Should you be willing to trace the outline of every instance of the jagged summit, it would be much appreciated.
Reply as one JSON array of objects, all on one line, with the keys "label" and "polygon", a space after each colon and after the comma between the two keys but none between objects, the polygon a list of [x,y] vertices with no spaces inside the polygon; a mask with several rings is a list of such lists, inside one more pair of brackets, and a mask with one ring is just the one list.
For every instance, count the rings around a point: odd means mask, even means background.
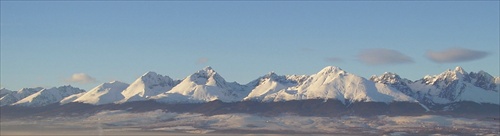
[{"label": "jagged summit", "polygon": [[278,75],[273,71],[272,71],[267,74],[263,76],[263,78],[274,79],[278,77]]},{"label": "jagged summit", "polygon": [[204,69],[202,70],[209,71],[214,69],[210,66],[207,66],[203,68]]},{"label": "jagged summit", "polygon": [[71,95],[81,93],[86,91],[84,90],[73,87],[70,85],[67,85],[59,87],[55,87],[48,89],[43,89],[20,100],[13,104],[14,105],[24,106],[31,107],[36,107],[43,106],[51,104],[56,103]]},{"label": "jagged summit", "polygon": [[335,73],[346,73],[345,71],[338,67],[334,66],[328,66],[324,68],[318,72],[318,74],[322,74]]},{"label": "jagged summit", "polygon": [[470,82],[476,86],[482,88],[486,90],[496,91],[496,92],[500,91],[500,77],[494,77],[488,73],[481,70],[482,71],[476,72],[478,73],[470,72],[469,75],[471,79]]},{"label": "jagged summit", "polygon": [[195,73],[205,73],[209,75],[213,75],[218,73],[210,66],[208,66],[202,69]]},{"label": "jagged summit", "polygon": [[154,72],[148,72],[144,74],[144,75],[140,77],[131,84],[122,92],[120,93],[122,94],[124,98],[117,103],[121,103],[133,101],[140,101],[149,99],[149,98],[168,91],[178,84],[178,81],[174,81],[174,80],[167,76],[160,75]]},{"label": "jagged summit", "polygon": [[223,77],[218,74],[215,70],[208,66],[202,69],[187,77],[183,80],[177,85],[169,91],[165,93],[159,95],[155,97],[158,101],[167,102],[207,102],[216,100],[220,100],[225,102],[229,102],[238,101],[242,99],[244,94],[242,90],[243,86],[236,83],[229,83],[225,81]]},{"label": "jagged summit", "polygon": [[409,86],[408,84],[412,83],[411,82],[411,81],[407,79],[401,78],[398,74],[390,72],[383,72],[385,73],[379,76],[372,76],[369,80],[374,81],[372,82],[378,83],[385,84],[407,95],[412,97],[416,95],[415,94]]},{"label": "jagged summit", "polygon": [[457,67],[453,70],[449,69],[437,75],[430,76],[426,76],[422,79],[416,81],[409,84],[410,87],[414,93],[416,98],[420,101],[424,103],[433,104],[443,104],[462,101],[471,101],[481,103],[492,103],[496,104],[500,103],[498,91],[496,87],[495,79],[491,76],[485,72],[480,71],[477,73],[472,72],[468,73],[461,67]]},{"label": "jagged summit", "polygon": [[[261,77],[259,82],[245,99],[246,100],[273,101],[305,100],[310,99],[322,99],[326,100],[331,99],[335,99],[347,104],[346,102],[383,102],[402,101],[415,102],[415,100],[405,95],[382,84],[377,84],[358,76],[349,73],[335,66],[329,66],[322,69],[316,74],[309,76],[278,76],[280,80],[272,80],[269,78]],[[251,85],[257,84],[257,80],[254,80]]]},{"label": "jagged summit", "polygon": [[217,74],[217,72],[210,66],[208,66],[204,68],[194,73],[194,74],[205,75],[207,77],[213,76]]},{"label": "jagged summit", "polygon": [[22,99],[39,91],[45,88],[40,87],[37,87],[35,88],[23,88],[17,91],[9,93],[1,97],[0,98],[0,106],[3,106],[12,104]]},{"label": "jagged summit", "polygon": [[458,66],[454,69],[454,71],[464,74],[466,73],[464,69],[462,67]]},{"label": "jagged summit", "polygon": [[191,75],[186,78],[193,82],[200,85],[203,84],[215,85],[218,84],[223,85],[219,83],[226,83],[224,82],[226,82],[224,78],[217,73],[212,67],[208,66],[198,71]]},{"label": "jagged summit", "polygon": [[258,78],[258,79],[254,80],[247,84],[249,94],[243,100],[263,101],[263,102],[274,101],[276,94],[277,93],[282,90],[291,87],[297,86],[298,84],[298,79],[302,79],[300,77],[296,76],[286,76],[278,75],[272,71],[265,75]]},{"label": "jagged summit", "polygon": [[450,72],[455,72],[462,73],[462,74],[466,73],[464,69],[462,67],[458,66],[457,66],[452,70],[453,69],[448,69],[445,71]]},{"label": "jagged summit", "polygon": [[149,71],[145,73],[141,76],[141,78],[144,77],[150,77],[156,76],[160,75],[153,71]]},{"label": "jagged summit", "polygon": [[390,72],[383,72],[385,73],[379,76],[374,75],[369,79],[372,81],[379,83],[388,83],[393,84],[399,82],[401,82],[399,81],[403,79],[398,75],[398,74]]},{"label": "jagged summit", "polygon": [[448,83],[458,80],[463,80],[469,82],[470,82],[470,78],[468,73],[461,67],[456,67],[454,70],[448,69],[445,71],[437,75],[430,76],[430,75],[425,76],[422,80],[423,81],[427,84],[432,85],[439,83],[441,81],[445,81]]}]

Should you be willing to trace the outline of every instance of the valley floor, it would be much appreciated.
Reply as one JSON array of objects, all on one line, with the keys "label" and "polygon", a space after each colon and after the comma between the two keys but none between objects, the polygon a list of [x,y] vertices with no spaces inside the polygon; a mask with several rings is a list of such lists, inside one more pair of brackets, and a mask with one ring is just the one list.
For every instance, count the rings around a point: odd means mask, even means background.
[{"label": "valley floor", "polygon": [[277,116],[263,116],[247,114],[226,114],[209,116],[195,113],[176,113],[159,110],[144,112],[130,112],[122,110],[115,110],[113,111],[103,111],[92,115],[69,117],[31,118],[26,118],[11,120],[3,118],[0,124],[0,135],[4,136],[7,135],[194,135],[198,134],[221,135],[244,135],[248,134],[259,135],[289,135],[293,134],[302,135],[329,135],[333,134],[342,135],[410,135],[414,134],[423,135],[439,134],[444,135],[499,135],[500,129],[500,121],[492,118],[475,119],[465,118],[461,118],[433,115],[411,116],[396,116],[392,117],[383,115],[371,117],[343,116],[339,117],[320,117],[300,116],[292,114],[284,114]]}]

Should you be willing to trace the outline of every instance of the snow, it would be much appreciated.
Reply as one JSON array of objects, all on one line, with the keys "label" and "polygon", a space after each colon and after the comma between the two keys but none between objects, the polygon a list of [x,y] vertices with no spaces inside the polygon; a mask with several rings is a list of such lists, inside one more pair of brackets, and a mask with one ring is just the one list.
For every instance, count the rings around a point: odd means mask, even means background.
[{"label": "snow", "polygon": [[490,90],[489,86],[496,84],[493,77],[485,72],[481,71],[477,73],[472,73],[468,74],[462,67],[457,67],[453,70],[447,70],[440,74],[432,76],[427,76],[423,78],[408,85],[415,93],[424,94],[416,98],[422,101],[429,100],[431,101],[426,103],[446,104],[454,102],[465,101],[470,101],[480,103],[485,103],[500,104],[500,95],[499,91],[495,90]]},{"label": "snow", "polygon": [[[323,69],[316,74],[309,76],[301,82],[295,85],[286,84],[286,85],[278,84],[275,82],[264,81],[261,86],[257,86],[259,90],[253,90],[250,94],[255,94],[253,91],[257,91],[256,94],[261,94],[265,91],[266,96],[264,96],[263,100],[283,101],[311,99],[336,99],[345,102],[345,100],[353,101],[380,102],[407,101],[416,102],[414,99],[398,91],[383,84],[375,83],[359,76],[354,75],[345,71],[338,67],[328,66]],[[255,95],[254,97],[259,95]]]},{"label": "snow", "polygon": [[85,92],[81,92],[83,93],[74,94],[66,97],[62,99],[59,103],[62,105],[62,104],[66,104],[72,102],[80,97],[85,94]]},{"label": "snow", "polygon": [[455,102],[466,101],[481,103],[486,103],[499,104],[500,98],[497,84],[494,77],[483,71],[467,73],[462,67],[457,67],[452,70],[449,69],[438,75],[428,75],[421,79],[413,82],[407,79],[403,79],[394,73],[387,72],[380,76],[374,76],[369,79],[375,82],[386,84],[402,92],[407,95],[417,99],[420,103],[433,105],[434,104],[446,104]]},{"label": "snow", "polygon": [[169,77],[160,75],[154,72],[147,72],[136,80],[122,92],[120,93],[122,94],[124,98],[117,103],[121,103],[133,101],[139,101],[146,100],[150,98],[159,94],[164,93],[170,90],[179,83],[177,82],[179,81],[174,81]]},{"label": "snow", "polygon": [[108,83],[104,83],[90,90],[74,101],[74,102],[89,103],[87,104],[99,105],[117,102],[118,101],[123,99],[125,97],[120,93],[123,91],[129,86],[129,84],[117,81],[113,81]]},{"label": "snow", "polygon": [[60,87],[56,87],[48,89],[43,89],[18,101],[12,105],[24,106],[31,107],[43,106],[59,102],[60,101],[64,98],[71,95],[81,93],[85,91],[71,86],[62,86]]},{"label": "snow", "polygon": [[207,102],[216,100],[220,100],[224,102],[231,102],[240,101],[244,97],[243,93],[244,93],[242,86],[236,83],[229,83],[224,80],[217,72],[210,67],[207,67],[187,77],[181,82],[169,91],[165,93],[159,95],[153,98],[160,102],[171,103],[182,102],[186,102],[190,103],[195,102]]},{"label": "snow", "polygon": [[465,90],[457,99],[457,100],[462,101],[470,101],[480,103],[489,103],[496,104],[500,105],[500,94],[499,92],[491,91],[486,91],[478,87],[470,85],[466,85],[464,90]]},{"label": "snow", "polygon": [[38,87],[36,88],[23,88],[15,92],[10,93],[5,95],[6,96],[0,97],[0,106],[10,105],[11,104],[15,103],[20,100],[39,91],[45,88]]},{"label": "snow", "polygon": [[274,100],[271,98],[275,97],[275,94],[279,91],[292,87],[297,86],[301,79],[305,78],[307,76],[279,76],[274,73],[275,72],[270,72],[270,73],[257,79],[253,81],[246,85],[251,88],[249,88],[250,92],[244,99],[245,100],[269,101],[270,101]]}]

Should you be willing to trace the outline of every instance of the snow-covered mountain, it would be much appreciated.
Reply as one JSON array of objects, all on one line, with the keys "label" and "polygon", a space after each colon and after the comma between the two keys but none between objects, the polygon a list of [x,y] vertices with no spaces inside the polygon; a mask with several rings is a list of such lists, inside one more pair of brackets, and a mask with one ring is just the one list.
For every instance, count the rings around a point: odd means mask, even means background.
[{"label": "snow-covered mountain", "polygon": [[154,72],[147,72],[142,76],[140,77],[131,84],[122,92],[120,93],[122,94],[124,98],[117,103],[121,103],[133,101],[141,101],[150,99],[150,98],[159,94],[164,93],[170,90],[179,83],[179,81],[171,79],[170,77],[160,75]]},{"label": "snow-covered mountain", "polygon": [[176,86],[169,91],[165,93],[159,95],[153,98],[160,102],[170,103],[185,102],[193,103],[203,102],[207,102],[216,100],[220,100],[224,102],[230,102],[241,101],[248,93],[244,91],[243,86],[235,82],[230,83],[225,81],[217,72],[210,67],[205,67],[204,69],[200,70],[193,74],[188,76],[181,82]]},{"label": "snow-covered mountain", "polygon": [[85,92],[84,90],[70,86],[63,86],[59,87],[56,87],[48,89],[43,89],[20,100],[13,104],[14,105],[30,107],[34,107],[43,106],[51,104],[56,103],[67,97],[71,95],[80,93]]},{"label": "snow-covered mountain", "polygon": [[485,103],[500,104],[499,92],[500,84],[500,77],[494,77],[483,71],[468,73],[459,66],[453,70],[448,70],[438,75],[428,76],[416,81],[412,81],[401,77],[395,73],[387,72],[379,76],[372,76],[369,80],[347,72],[337,67],[329,66],[312,75],[281,75],[271,72],[245,85],[234,82],[228,82],[214,70],[210,66],[200,70],[182,80],[174,80],[167,76],[163,76],[153,72],[147,72],[130,85],[116,81],[102,84],[86,92],[70,86],[49,89],[37,88],[25,88],[15,92],[3,91],[4,96],[0,98],[0,106],[13,104],[23,106],[41,106],[58,102],[62,104],[73,102],[78,102],[96,105],[111,103],[122,103],[136,101],[154,100],[165,103],[200,103],[218,100],[225,102],[250,101],[269,102],[320,99],[324,100],[335,99],[347,104],[354,102],[402,102],[421,103],[430,106],[437,104],[447,104],[456,102],[467,101],[479,103]]},{"label": "snow-covered mountain", "polygon": [[368,80],[370,80],[376,83],[380,83],[389,85],[389,86],[394,88],[407,95],[412,97],[415,95],[411,88],[410,88],[408,84],[411,84],[412,81],[407,79],[401,78],[398,74],[389,72],[385,72],[385,73],[379,76],[373,76]]},{"label": "snow-covered mountain", "polygon": [[267,91],[272,93],[269,93],[265,96],[263,100],[270,101],[268,100],[277,101],[301,100],[312,99],[335,99],[345,103],[348,102],[391,102],[398,101],[417,102],[414,99],[384,84],[379,83],[375,83],[359,76],[347,72],[337,67],[330,66],[326,67],[316,74],[310,76],[296,85],[292,85],[289,87],[283,87],[278,91]]},{"label": "snow-covered mountain", "polygon": [[500,89],[500,77],[496,77],[496,78],[492,76],[488,73],[483,71],[479,71],[478,73],[471,72],[467,75],[470,77],[470,83],[471,83],[475,86],[482,88],[482,89],[494,91],[498,92]]},{"label": "snow-covered mountain", "polygon": [[426,103],[430,103],[443,104],[462,101],[470,101],[480,103],[487,103],[500,104],[499,99],[500,94],[499,93],[498,85],[493,77],[487,73],[482,71],[475,73],[474,72],[468,73],[460,67],[457,67],[453,70],[448,69],[448,70],[438,75],[426,76],[422,79],[416,81],[408,86],[417,94],[419,94],[417,98],[418,99]]},{"label": "snow-covered mountain", "polygon": [[1,97],[0,98],[0,106],[3,106],[12,104],[22,99],[39,91],[45,88],[38,87],[36,88],[23,88],[17,91],[9,93]]},{"label": "snow-covered mountain", "polygon": [[0,89],[0,98],[8,94],[13,93],[14,93],[14,92],[5,88],[1,88],[3,89]]},{"label": "snow-covered mountain", "polygon": [[129,86],[129,84],[117,81],[113,81],[108,83],[104,83],[90,90],[81,96],[80,96],[75,100],[72,102],[77,102],[86,103],[90,104],[97,105],[112,103],[116,102],[120,100],[124,99],[124,97],[121,93]]},{"label": "snow-covered mountain", "polygon": [[269,73],[247,84],[247,90],[250,90],[248,95],[243,99],[246,100],[262,101],[266,102],[269,101],[273,101],[279,91],[293,87],[303,83],[309,76],[304,75],[298,76],[300,75],[280,76],[272,72]]},{"label": "snow-covered mountain", "polygon": [[417,81],[412,81],[400,78],[397,74],[387,72],[379,76],[373,76],[370,80],[380,83],[386,84],[416,99],[422,103],[429,105],[440,104],[446,104],[455,102],[466,101],[481,103],[488,103],[499,104],[500,97],[499,90],[499,85],[497,81],[498,77],[494,77],[484,71],[480,71],[477,73],[472,72],[468,73],[461,67],[457,67],[453,70],[449,69],[442,73],[437,75],[429,76],[429,75]]}]

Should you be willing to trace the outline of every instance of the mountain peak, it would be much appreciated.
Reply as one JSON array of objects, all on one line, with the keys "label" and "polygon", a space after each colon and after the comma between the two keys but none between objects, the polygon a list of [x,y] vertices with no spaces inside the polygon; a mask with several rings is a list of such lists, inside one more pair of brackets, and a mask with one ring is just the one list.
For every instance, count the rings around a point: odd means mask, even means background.
[{"label": "mountain peak", "polygon": [[12,91],[10,90],[5,88],[1,88],[0,91]]},{"label": "mountain peak", "polygon": [[399,79],[401,79],[401,77],[399,77],[399,75],[395,73],[389,72],[383,72],[385,73],[379,76],[373,75],[372,78],[375,78],[373,77],[378,78],[382,78],[380,79],[384,78]]},{"label": "mountain peak", "polygon": [[464,69],[462,67],[458,66],[453,70],[455,71],[463,74],[466,73]]},{"label": "mountain peak", "polygon": [[157,75],[159,75],[157,73],[152,71],[149,71],[142,75],[142,77],[150,76]]},{"label": "mountain peak", "polygon": [[206,67],[201,70],[197,71],[194,75],[196,75],[208,78],[211,77],[218,75],[217,73],[212,67],[208,66]]},{"label": "mountain peak", "polygon": [[201,70],[204,71],[208,74],[213,74],[217,72],[211,67],[209,66],[206,67]]},{"label": "mountain peak", "polygon": [[43,106],[55,103],[60,101],[66,97],[70,96],[71,95],[85,92],[85,90],[84,90],[67,85],[63,86],[57,87],[55,87],[48,89],[43,89],[24,98],[20,100],[13,104],[14,105],[25,106],[32,107]]},{"label": "mountain peak", "polygon": [[150,71],[140,77],[132,83],[123,91],[120,93],[125,97],[117,103],[122,103],[126,102],[143,100],[148,99],[148,98],[165,92],[169,90],[178,83],[174,81],[174,80],[167,76],[164,76]]},{"label": "mountain peak", "polygon": [[370,78],[370,80],[375,82],[382,83],[395,83],[400,81],[401,80],[402,80],[400,76],[398,74],[390,72],[383,72],[385,73],[379,76],[377,76],[375,75]]},{"label": "mountain peak", "polygon": [[[0,102],[2,98],[1,97],[2,97],[8,94],[13,93],[14,93],[14,92],[5,88],[4,88],[0,89],[0,91]],[[1,103],[0,105],[2,105]]]},{"label": "mountain peak", "polygon": [[333,66],[329,66],[324,68],[323,69],[316,74],[315,73],[316,77],[326,76],[325,77],[335,76],[333,77],[342,76],[346,76],[348,73],[340,68],[338,67]]},{"label": "mountain peak", "polygon": [[269,78],[279,76],[273,71],[270,72],[263,77]]},{"label": "mountain peak", "polygon": [[344,71],[340,68],[335,66],[328,66],[324,68],[318,73],[335,73],[342,72]]},{"label": "mountain peak", "polygon": [[212,70],[214,69],[210,66],[205,66],[207,67],[203,68],[203,70],[208,71]]},{"label": "mountain peak", "polygon": [[468,74],[462,67],[458,66],[453,70],[448,69],[448,70],[439,75],[439,78],[443,78],[451,81],[452,80],[456,80],[460,79],[467,78]]},{"label": "mountain peak", "polygon": [[243,86],[236,83],[228,83],[216,72],[212,68],[208,66],[190,75],[183,80],[169,91],[163,94],[157,95],[154,99],[164,102],[182,102],[180,101],[189,102],[207,102],[216,100],[220,100],[224,102],[235,101],[241,100],[244,97]]},{"label": "mountain peak", "polygon": [[188,77],[189,79],[197,84],[201,85],[202,84],[209,84],[224,83],[225,81],[212,67],[208,66],[204,68],[189,76]]},{"label": "mountain peak", "polygon": [[399,77],[399,75],[395,73],[391,72],[385,72],[380,76],[386,76],[395,77]]}]

